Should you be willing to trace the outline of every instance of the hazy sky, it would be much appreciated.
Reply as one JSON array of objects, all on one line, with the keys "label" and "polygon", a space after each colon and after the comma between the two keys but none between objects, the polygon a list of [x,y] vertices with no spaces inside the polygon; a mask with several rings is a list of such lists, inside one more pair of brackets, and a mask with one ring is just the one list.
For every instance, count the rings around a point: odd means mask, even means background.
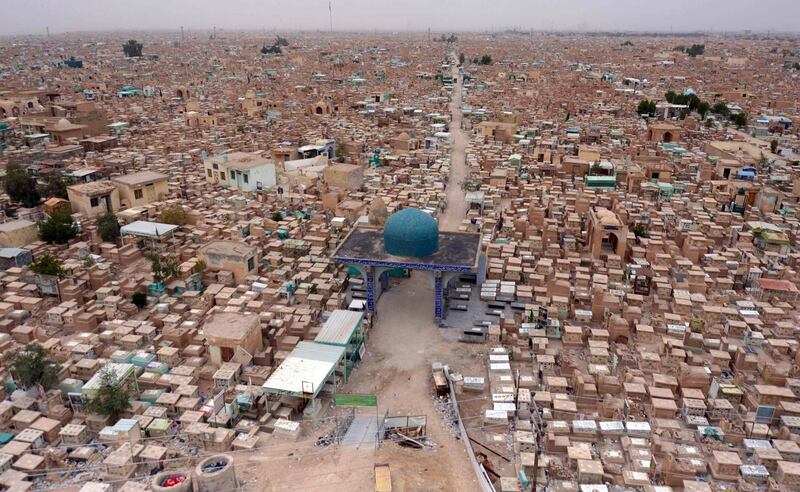
[{"label": "hazy sky", "polygon": [[[800,0],[425,0],[332,0],[334,30],[431,30],[438,31],[482,30],[516,27],[522,29],[609,30],[721,30],[800,31]],[[0,35],[33,33],[42,34],[48,25],[52,33],[81,30],[100,30],[179,29],[181,25],[194,29],[217,28],[229,29],[329,30],[328,0],[0,0],[3,21],[0,25]]]}]

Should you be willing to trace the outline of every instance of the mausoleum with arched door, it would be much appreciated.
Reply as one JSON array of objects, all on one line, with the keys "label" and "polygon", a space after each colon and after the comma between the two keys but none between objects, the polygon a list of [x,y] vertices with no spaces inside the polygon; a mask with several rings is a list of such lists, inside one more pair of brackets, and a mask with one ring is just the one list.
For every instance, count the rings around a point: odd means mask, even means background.
[{"label": "mausoleum with arched door", "polygon": [[391,215],[387,220],[383,228],[359,225],[351,231],[333,254],[334,261],[354,268],[360,271],[364,279],[368,312],[375,313],[377,301],[384,288],[390,271],[398,269],[416,270],[430,272],[434,287],[434,316],[437,322],[445,318],[445,288],[450,280],[462,274],[477,273],[480,248],[480,234],[459,232],[440,232],[436,220],[428,214],[416,208],[405,208]]}]

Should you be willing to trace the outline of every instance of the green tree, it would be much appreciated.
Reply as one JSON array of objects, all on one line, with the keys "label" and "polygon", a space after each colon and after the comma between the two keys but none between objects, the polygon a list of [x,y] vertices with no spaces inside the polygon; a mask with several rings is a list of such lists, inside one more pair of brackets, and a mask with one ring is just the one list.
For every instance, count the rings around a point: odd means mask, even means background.
[{"label": "green tree", "polygon": [[711,112],[718,115],[727,116],[730,112],[726,103],[722,102],[717,102],[713,106],[712,105]]},{"label": "green tree", "polygon": [[135,305],[140,309],[142,309],[147,306],[148,301],[147,296],[144,292],[135,292],[132,296],[131,302]]},{"label": "green tree", "polygon": [[188,214],[182,206],[177,204],[175,205],[169,206],[160,212],[160,222],[180,226],[182,226],[188,223]]},{"label": "green tree", "polygon": [[64,244],[75,237],[78,233],[78,229],[70,214],[64,212],[60,212],[53,215],[46,220],[39,222],[39,231],[41,239],[49,243]]},{"label": "green tree", "polygon": [[632,231],[636,237],[640,237],[647,238],[649,237],[649,233],[643,223],[636,223],[633,228]]},{"label": "green tree", "polygon": [[262,46],[261,50],[259,51],[263,54],[281,54],[282,50],[280,46],[273,44],[272,46],[268,47],[266,45]]},{"label": "green tree", "polygon": [[665,97],[666,101],[672,104],[677,104],[676,101],[678,97],[678,95],[673,91],[671,90],[665,93]]},{"label": "green tree", "polygon": [[691,57],[695,57],[699,55],[703,55],[704,54],[705,46],[704,44],[694,44],[685,52]]},{"label": "green tree", "polygon": [[176,255],[171,254],[163,255],[156,252],[148,256],[151,262],[151,269],[154,283],[161,283],[179,274],[179,260]]},{"label": "green tree", "polygon": [[710,104],[704,101],[700,101],[697,105],[696,109],[699,114],[704,121],[711,107]]},{"label": "green tree", "polygon": [[48,253],[44,253],[40,258],[29,265],[30,270],[39,275],[48,275],[60,277],[64,276],[66,272],[64,271],[62,262],[56,257]]},{"label": "green tree", "polygon": [[746,126],[748,122],[748,118],[746,113],[742,112],[738,112],[730,117],[731,122],[735,124],[739,128]]},{"label": "green tree", "polygon": [[37,190],[36,179],[28,173],[26,169],[17,164],[11,164],[6,167],[5,186],[5,192],[8,194],[12,201],[20,203],[27,207],[34,207],[39,205],[40,201],[40,196]]},{"label": "green tree", "polygon": [[120,225],[116,216],[111,210],[96,219],[96,226],[99,234],[103,241],[110,242],[116,242],[120,235]]},{"label": "green tree", "polygon": [[24,389],[40,386],[45,390],[49,389],[57,383],[60,366],[49,359],[43,347],[35,341],[26,345],[23,350],[13,351],[7,360],[9,366],[16,383]]},{"label": "green tree", "polygon": [[770,143],[770,150],[773,154],[777,152],[778,146],[778,142],[776,139],[772,139]]},{"label": "green tree", "polygon": [[489,55],[483,55],[480,60],[480,64],[485,65],[490,65],[492,62],[492,57]]},{"label": "green tree", "polygon": [[682,96],[683,101],[682,104],[688,105],[690,110],[694,112],[702,102],[696,94],[692,94]]},{"label": "green tree", "polygon": [[288,47],[289,43],[287,39],[282,37],[279,34],[276,38],[275,43],[274,41],[273,45],[278,46]]},{"label": "green tree", "polygon": [[656,105],[655,101],[650,101],[646,99],[640,102],[637,108],[637,113],[643,116],[648,115],[646,116],[651,116],[655,115],[656,111]]},{"label": "green tree", "polygon": [[281,212],[277,211],[271,215],[271,219],[276,222],[281,222],[279,221],[283,220],[283,216]]},{"label": "green tree", "polygon": [[455,43],[458,39],[456,35],[454,34],[452,34],[445,40],[449,43]]},{"label": "green tree", "polygon": [[100,374],[100,383],[94,396],[88,399],[85,405],[86,410],[91,413],[110,417],[112,421],[116,421],[122,414],[131,408],[130,395],[125,386],[117,381],[116,373],[112,370],[106,369]]},{"label": "green tree", "polygon": [[68,199],[67,186],[72,185],[72,180],[67,178],[60,172],[54,172],[47,174],[40,180],[38,192],[43,196],[49,198],[55,197],[64,199]]},{"label": "green tree", "polygon": [[347,154],[347,153],[343,144],[339,143],[337,143],[335,150],[335,157],[343,161]]},{"label": "green tree", "polygon": [[459,56],[458,61],[459,59],[459,64],[462,65],[464,64],[466,58],[464,53],[460,53]]},{"label": "green tree", "polygon": [[123,46],[123,51],[126,57],[138,57],[142,56],[143,45],[135,40],[132,39],[126,42]]}]

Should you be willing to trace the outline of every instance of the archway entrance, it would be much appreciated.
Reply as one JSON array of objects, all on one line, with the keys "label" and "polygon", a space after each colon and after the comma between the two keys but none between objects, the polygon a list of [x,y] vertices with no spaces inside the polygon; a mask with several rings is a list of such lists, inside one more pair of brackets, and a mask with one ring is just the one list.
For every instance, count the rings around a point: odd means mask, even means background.
[{"label": "archway entrance", "polygon": [[377,301],[392,275],[396,275],[398,271],[410,271],[413,278],[419,279],[419,273],[424,273],[433,286],[434,319],[440,323],[445,317],[445,293],[447,282],[461,274],[477,273],[480,242],[480,235],[472,233],[440,232],[438,250],[427,257],[399,257],[387,253],[383,246],[383,230],[369,227],[356,227],[348,235],[332,255],[335,262],[357,269],[363,276],[368,311],[375,313],[377,308]]},{"label": "archway entrance", "polygon": [[609,233],[602,238],[601,245],[601,254],[616,254],[617,249],[619,241],[616,235],[612,233]]}]

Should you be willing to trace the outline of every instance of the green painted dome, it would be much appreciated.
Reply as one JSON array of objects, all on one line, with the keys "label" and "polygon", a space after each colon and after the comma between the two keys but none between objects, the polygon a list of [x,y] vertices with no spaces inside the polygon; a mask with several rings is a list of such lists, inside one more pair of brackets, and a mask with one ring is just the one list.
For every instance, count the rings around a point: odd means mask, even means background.
[{"label": "green painted dome", "polygon": [[387,253],[398,256],[413,257],[422,257],[434,254],[438,249],[439,230],[437,222],[428,214],[416,208],[406,208],[391,215],[387,220],[384,227],[384,246]]}]

